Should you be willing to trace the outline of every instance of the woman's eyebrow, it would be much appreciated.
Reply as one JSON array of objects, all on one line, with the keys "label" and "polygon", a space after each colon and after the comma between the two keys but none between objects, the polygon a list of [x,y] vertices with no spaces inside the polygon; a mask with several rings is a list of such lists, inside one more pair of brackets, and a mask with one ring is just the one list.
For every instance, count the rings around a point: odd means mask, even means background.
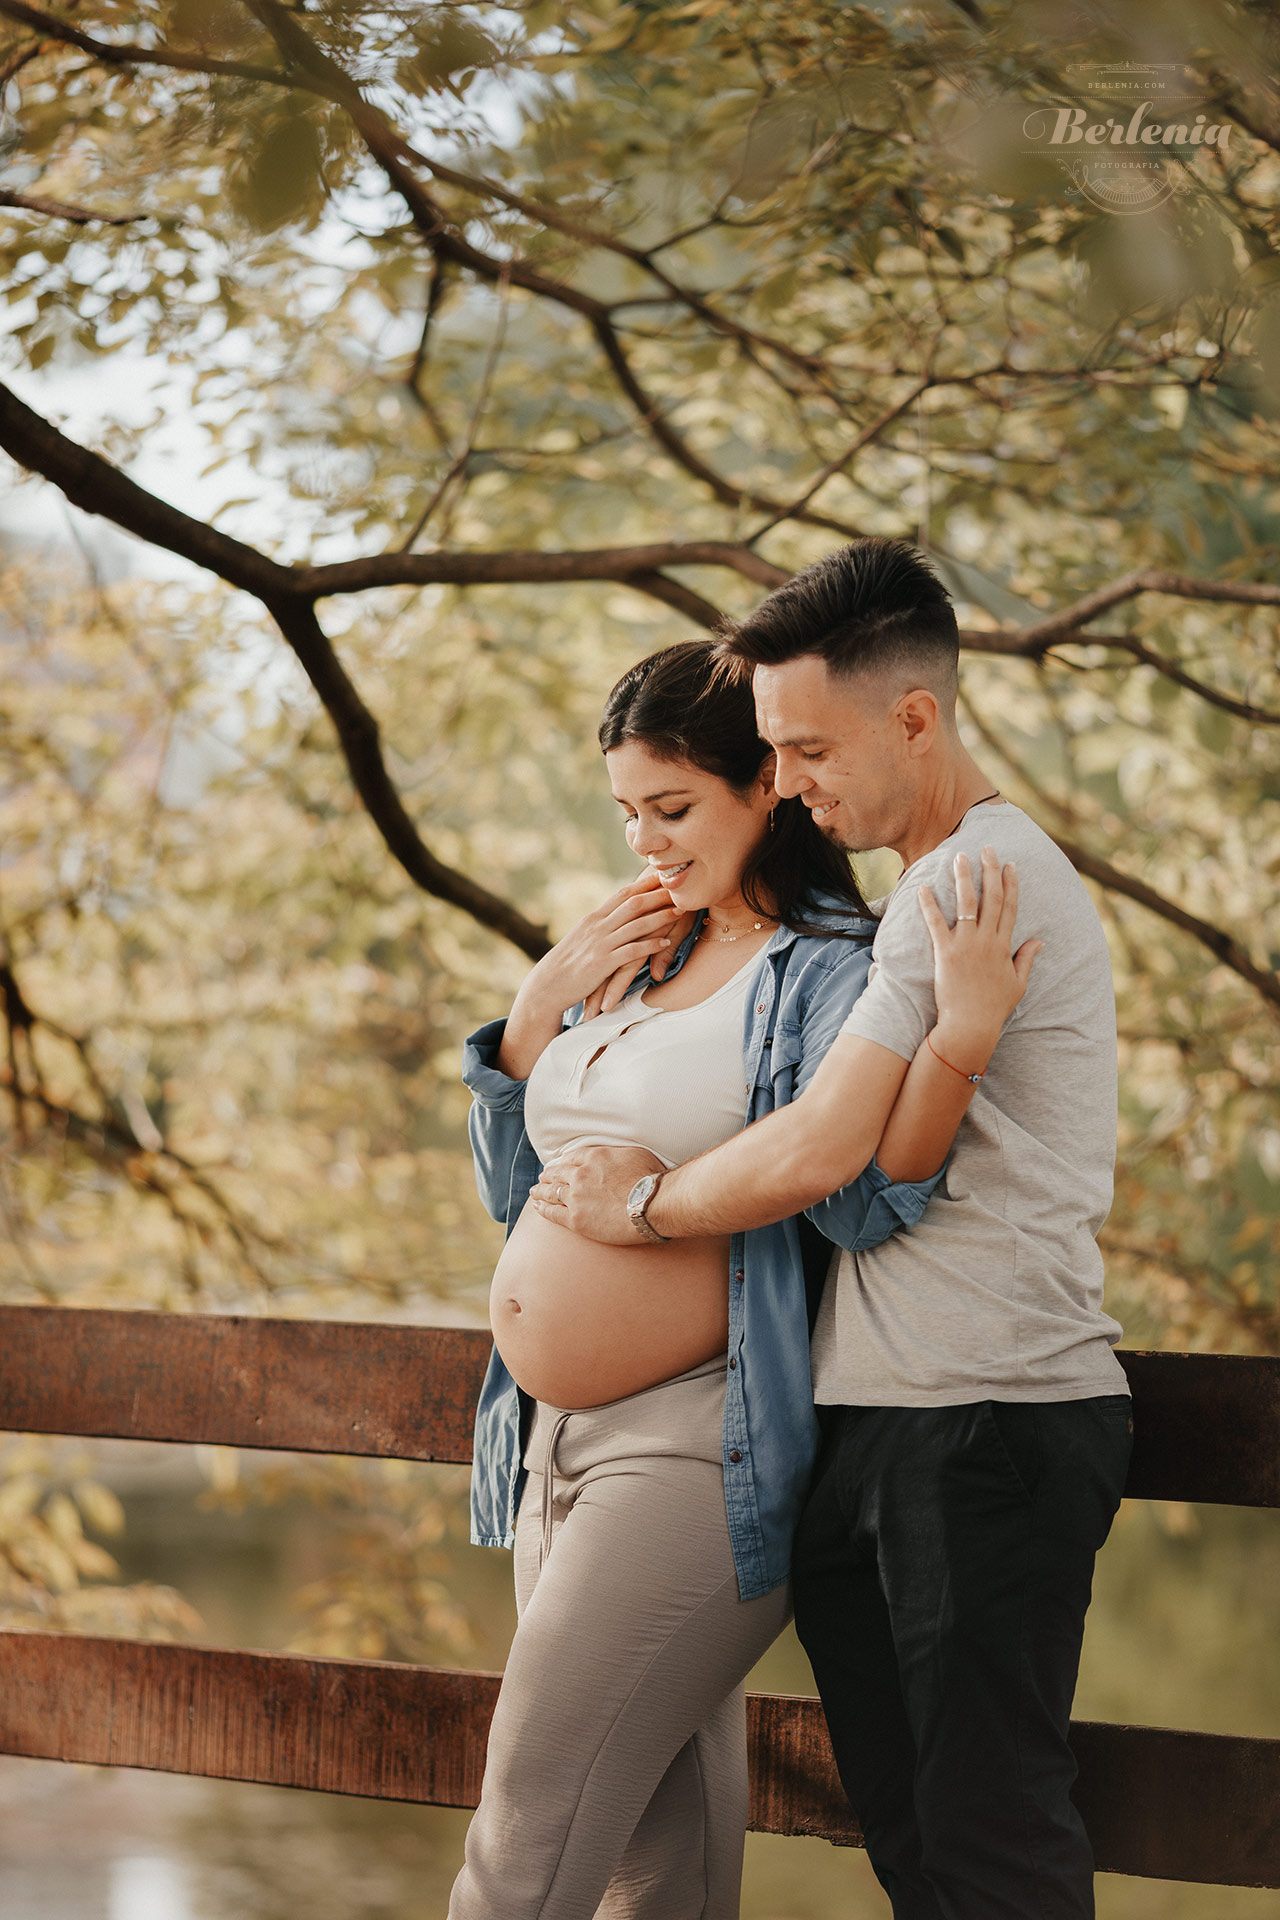
[{"label": "woman's eyebrow", "polygon": [[[660,800],[691,795],[692,789],[671,789],[645,796],[641,804],[653,804]],[[620,804],[630,804],[624,796],[614,795],[615,800]]]}]

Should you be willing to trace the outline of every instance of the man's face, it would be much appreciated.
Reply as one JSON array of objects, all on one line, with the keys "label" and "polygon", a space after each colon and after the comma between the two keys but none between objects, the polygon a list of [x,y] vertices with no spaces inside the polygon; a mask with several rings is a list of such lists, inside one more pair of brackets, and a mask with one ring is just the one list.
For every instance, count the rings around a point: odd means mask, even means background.
[{"label": "man's face", "polygon": [[838,845],[853,853],[893,844],[909,810],[910,770],[903,731],[881,681],[874,676],[836,677],[818,656],[804,656],[779,665],[756,667],[753,677],[758,729],[777,754],[776,789],[782,797],[800,796],[819,826]]}]

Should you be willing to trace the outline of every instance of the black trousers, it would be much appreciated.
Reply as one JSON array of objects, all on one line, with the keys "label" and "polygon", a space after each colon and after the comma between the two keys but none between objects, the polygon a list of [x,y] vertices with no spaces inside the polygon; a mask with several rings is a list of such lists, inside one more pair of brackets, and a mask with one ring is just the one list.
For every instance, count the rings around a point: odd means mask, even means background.
[{"label": "black trousers", "polygon": [[1094,1913],[1092,1849],[1068,1794],[1077,1772],[1066,1736],[1096,1553],[1106,1537],[1123,1489],[1133,1434],[1129,1398],[1121,1395],[1052,1404],[985,1402],[941,1408],[821,1408],[824,1436],[813,1488],[798,1530],[793,1566],[796,1625],[819,1684],[841,1778],[896,1920],[1089,1920]]}]

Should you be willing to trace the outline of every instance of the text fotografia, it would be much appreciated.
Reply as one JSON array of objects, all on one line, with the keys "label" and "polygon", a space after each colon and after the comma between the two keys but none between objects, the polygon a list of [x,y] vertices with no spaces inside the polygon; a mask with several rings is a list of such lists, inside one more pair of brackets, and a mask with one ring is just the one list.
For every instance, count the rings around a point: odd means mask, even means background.
[{"label": "text fotografia", "polygon": [[1112,214],[1139,215],[1152,211],[1193,181],[1197,151],[1208,150],[1225,157],[1232,127],[1213,118],[1213,103],[1204,98],[1201,78],[1186,64],[1136,62],[1079,65],[1071,71],[1076,99],[1070,104],[1044,104],[1022,115],[1023,152],[1053,162],[1071,182],[1067,191]]},{"label": "text fotografia", "polygon": [[1207,115],[1199,112],[1192,123],[1145,121],[1154,104],[1150,101],[1140,104],[1127,119],[1089,119],[1087,109],[1079,106],[1037,110],[1024,120],[1023,133],[1029,139],[1047,144],[1060,147],[1077,145],[1131,147],[1139,146],[1168,148],[1186,146],[1227,148],[1231,129],[1230,123],[1206,124]]}]

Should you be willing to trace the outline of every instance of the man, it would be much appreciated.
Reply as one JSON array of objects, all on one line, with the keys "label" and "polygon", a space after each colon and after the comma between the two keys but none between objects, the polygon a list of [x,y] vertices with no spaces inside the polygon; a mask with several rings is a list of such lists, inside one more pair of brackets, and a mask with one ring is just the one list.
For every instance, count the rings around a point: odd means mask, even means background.
[{"label": "man", "polygon": [[[1075,1771],[1066,1736],[1093,1567],[1122,1492],[1132,1433],[1125,1377],[1111,1349],[1121,1329],[1103,1313],[1098,1231],[1111,1202],[1116,1110],[1115,1010],[1105,938],[1085,890],[1064,856],[1022,811],[1002,801],[965,750],[955,726],[958,634],[948,595],[917,553],[902,543],[870,538],[816,563],[773,594],[727,640],[727,652],[752,668],[760,729],[777,754],[777,792],[800,796],[827,833],[849,851],[892,846],[906,869],[880,920],[872,978],[810,1086],[799,1099],[701,1158],[653,1178],[647,1153],[589,1148],[557,1168],[535,1201],[550,1216],[597,1240],[735,1232],[801,1211],[854,1178],[871,1158],[911,1058],[934,1029],[933,952],[917,891],[931,886],[948,918],[958,913],[954,857],[990,846],[1019,872],[1015,943],[1038,938],[1045,948],[963,1120],[944,1183],[917,1226],[872,1251],[835,1259],[814,1330],[812,1373],[824,1440],[793,1566],[797,1625],[818,1679],[841,1775],[897,1920],[1079,1920],[1093,1914],[1091,1849],[1068,1795]],[[974,1061],[947,1057],[936,1070],[973,1076]],[[973,917],[966,877],[957,918]]]}]

